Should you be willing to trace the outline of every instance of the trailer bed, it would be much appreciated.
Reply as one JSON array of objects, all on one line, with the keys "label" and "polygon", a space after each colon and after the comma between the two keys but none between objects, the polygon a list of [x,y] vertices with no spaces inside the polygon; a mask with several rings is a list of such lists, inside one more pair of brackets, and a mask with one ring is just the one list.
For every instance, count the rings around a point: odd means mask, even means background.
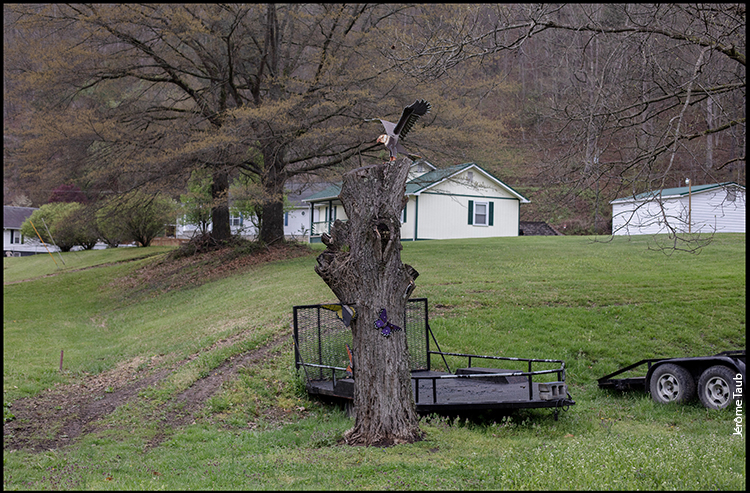
[{"label": "trailer bed", "polygon": [[[559,409],[576,404],[566,389],[564,361],[557,360],[516,358],[442,352],[429,327],[426,297],[409,300],[406,313],[401,320],[407,337],[412,366],[411,379],[416,410],[421,414],[492,410],[510,410],[534,408],[552,408],[557,419]],[[309,394],[351,401],[354,396],[354,380],[346,372],[348,358],[344,349],[351,341],[351,331],[325,308],[330,305],[294,306],[294,333],[296,366],[303,369],[307,377],[306,387]],[[513,362],[515,366],[523,366],[524,370],[476,366],[477,361],[493,364]],[[467,358],[468,366],[451,371],[446,357],[461,360]],[[438,356],[446,371],[434,369],[431,360]]]},{"label": "trailer bed", "polygon": [[[440,378],[456,376],[448,372],[432,371],[417,371],[412,373],[416,410],[421,414],[485,410],[541,408],[562,408],[576,403],[566,395],[561,397],[546,400],[539,398],[541,385],[541,393],[550,393],[546,389],[547,383],[532,383],[532,394],[538,397],[529,399],[528,382],[525,377],[516,377],[517,381],[505,384],[474,378]],[[349,400],[353,399],[354,380],[350,378],[338,379],[335,383],[331,380],[312,380],[307,383],[308,394],[326,396]],[[433,396],[432,378],[437,378],[435,387]],[[419,388],[417,393],[415,387],[418,382]],[[497,368],[497,372],[504,371]]]}]

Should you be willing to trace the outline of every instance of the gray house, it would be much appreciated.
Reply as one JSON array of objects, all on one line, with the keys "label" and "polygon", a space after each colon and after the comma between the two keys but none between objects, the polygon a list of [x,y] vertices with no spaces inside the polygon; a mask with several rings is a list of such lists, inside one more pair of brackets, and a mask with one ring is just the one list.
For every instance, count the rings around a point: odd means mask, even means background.
[{"label": "gray house", "polygon": [[[4,206],[3,234],[4,256],[25,256],[43,253],[47,251],[38,238],[26,238],[21,233],[21,227],[25,220],[37,209],[29,207],[24,207]],[[56,247],[48,244],[49,251],[57,251]]]}]

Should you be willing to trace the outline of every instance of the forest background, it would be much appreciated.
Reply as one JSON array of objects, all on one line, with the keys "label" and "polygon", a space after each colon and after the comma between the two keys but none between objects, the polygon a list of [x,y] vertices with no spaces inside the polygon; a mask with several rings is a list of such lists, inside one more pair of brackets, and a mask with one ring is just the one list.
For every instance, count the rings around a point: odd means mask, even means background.
[{"label": "forest background", "polygon": [[60,185],[76,185],[92,202],[138,190],[158,191],[178,199],[195,169],[212,175],[214,237],[229,236],[229,184],[238,177],[255,186],[262,240],[274,240],[282,231],[283,189],[322,180],[337,180],[347,169],[384,160],[384,150],[373,141],[382,131],[376,117],[396,120],[402,108],[417,98],[431,101],[433,109],[410,135],[407,147],[439,167],[473,160],[530,199],[520,219],[546,221],[567,234],[611,233],[611,200],[645,191],[684,185],[686,177],[694,184],[733,181],[745,187],[745,81],[746,9],[744,4],[572,4],[431,5],[254,4],[124,5],[27,4],[4,6],[4,205],[41,206]]}]

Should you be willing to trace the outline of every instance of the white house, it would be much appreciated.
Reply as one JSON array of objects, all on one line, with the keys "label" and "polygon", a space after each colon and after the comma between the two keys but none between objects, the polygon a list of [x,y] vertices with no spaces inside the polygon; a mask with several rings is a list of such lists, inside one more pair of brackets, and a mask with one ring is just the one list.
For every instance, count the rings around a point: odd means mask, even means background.
[{"label": "white house", "polygon": [[[312,184],[290,183],[287,189],[287,201],[291,205],[284,214],[284,234],[287,239],[300,239],[304,241],[308,240],[310,229],[310,206],[303,200],[329,185],[327,184]],[[232,216],[229,221],[232,234],[254,239],[258,232],[252,217]],[[181,239],[190,239],[197,231],[199,226],[192,224],[177,224],[175,228],[175,237]],[[209,225],[209,232],[212,227]]]},{"label": "white house", "polygon": [[[423,159],[411,163],[406,189],[408,200],[401,217],[401,241],[412,240],[519,236],[520,206],[530,201],[475,163],[465,163],[439,169]],[[346,215],[338,196],[341,190],[341,183],[331,185],[324,190],[305,199],[310,204],[311,214],[309,228],[311,232],[310,242],[319,242],[322,234],[330,231],[330,227],[336,219],[346,220]]]},{"label": "white house", "polygon": [[[21,233],[21,227],[24,221],[37,209],[30,207],[24,207],[4,206],[3,235],[3,256],[24,256],[33,255],[39,253],[45,253],[48,251],[38,238],[33,238],[24,237]],[[50,252],[58,251],[57,247],[50,245],[46,245]],[[39,228],[43,225],[35,225]]]},{"label": "white house", "polygon": [[614,235],[629,235],[654,234],[674,232],[681,233],[704,233],[745,232],[745,187],[732,182],[720,183],[664,189],[647,192],[628,197],[619,198],[610,202],[612,206],[612,230]]}]

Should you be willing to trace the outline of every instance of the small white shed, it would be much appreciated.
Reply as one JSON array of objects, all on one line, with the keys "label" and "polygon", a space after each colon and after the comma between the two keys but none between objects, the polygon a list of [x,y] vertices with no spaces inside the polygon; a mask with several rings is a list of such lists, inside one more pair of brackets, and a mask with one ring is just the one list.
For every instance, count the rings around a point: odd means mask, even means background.
[{"label": "small white shed", "polygon": [[612,206],[612,231],[614,235],[633,235],[671,233],[721,233],[734,232],[745,233],[745,208],[746,200],[745,187],[733,182],[720,183],[672,188],[652,191],[617,199],[610,202]]}]

